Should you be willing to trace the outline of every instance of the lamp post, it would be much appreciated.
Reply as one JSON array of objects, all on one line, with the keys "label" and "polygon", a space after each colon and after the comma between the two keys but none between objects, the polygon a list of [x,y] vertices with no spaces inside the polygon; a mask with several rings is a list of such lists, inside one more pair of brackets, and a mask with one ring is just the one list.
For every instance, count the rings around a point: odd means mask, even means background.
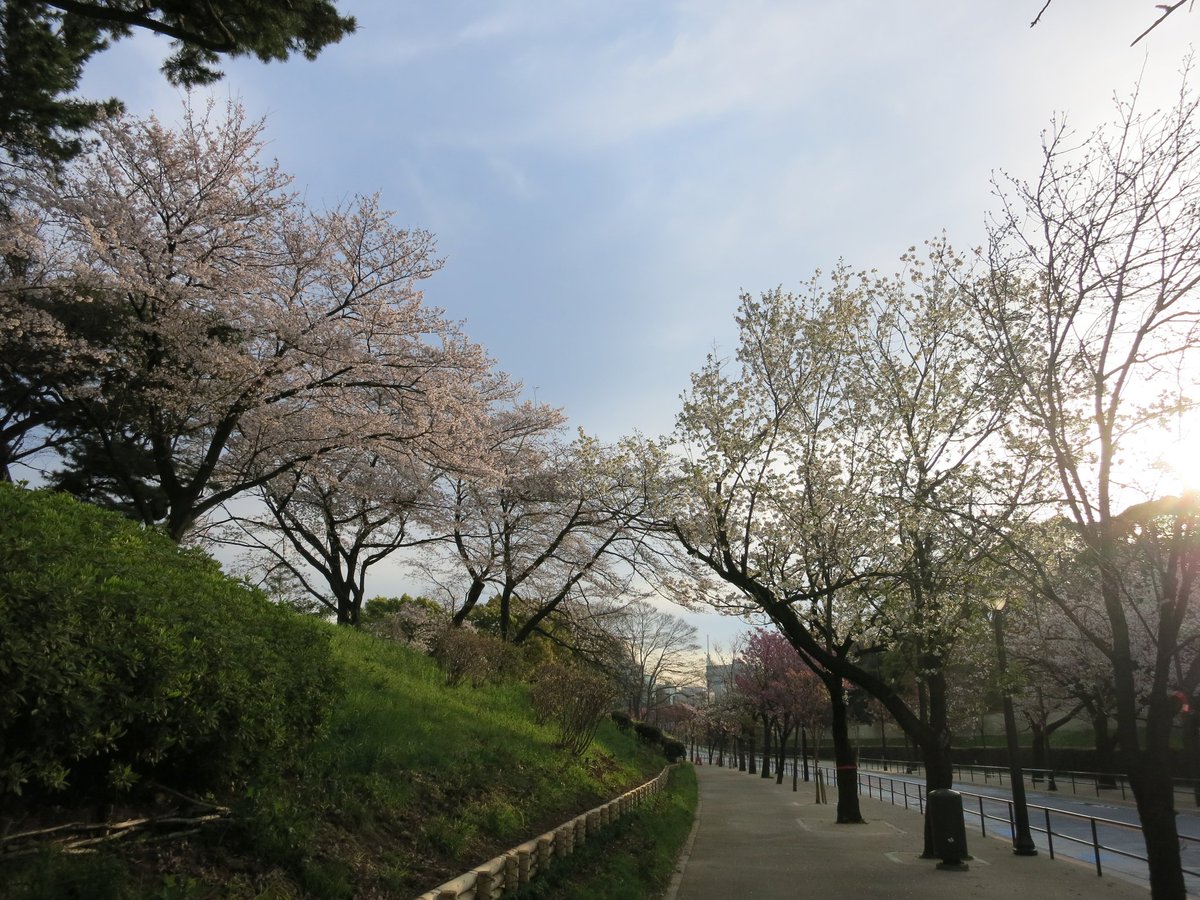
[{"label": "lamp post", "polygon": [[1002,699],[1013,801],[1014,832],[1013,837],[1013,851],[1014,855],[1035,856],[1038,851],[1031,837],[1023,777],[1018,757],[1018,740],[1012,701],[1006,682],[1007,676],[1007,666],[1003,635],[1003,619],[1006,602],[1005,598],[995,598],[990,602],[993,608],[992,621],[997,653],[998,669],[1002,684]]}]

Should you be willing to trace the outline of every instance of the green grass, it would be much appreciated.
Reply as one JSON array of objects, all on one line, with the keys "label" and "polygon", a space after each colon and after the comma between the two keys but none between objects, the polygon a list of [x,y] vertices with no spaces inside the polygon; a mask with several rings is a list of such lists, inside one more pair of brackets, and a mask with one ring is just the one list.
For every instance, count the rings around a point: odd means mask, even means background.
[{"label": "green grass", "polygon": [[160,898],[164,900],[214,900],[227,898],[413,896],[559,824],[661,771],[663,758],[606,722],[588,752],[577,759],[555,748],[553,729],[535,724],[526,688],[517,684],[448,687],[440,670],[428,657],[349,629],[332,627],[334,652],[346,670],[348,690],[337,706],[328,736],[307,755],[298,769],[271,783],[253,785],[237,796],[216,798],[234,807],[232,822],[181,841],[114,847],[85,861],[46,853],[0,868],[0,896],[23,900],[47,897]]}]

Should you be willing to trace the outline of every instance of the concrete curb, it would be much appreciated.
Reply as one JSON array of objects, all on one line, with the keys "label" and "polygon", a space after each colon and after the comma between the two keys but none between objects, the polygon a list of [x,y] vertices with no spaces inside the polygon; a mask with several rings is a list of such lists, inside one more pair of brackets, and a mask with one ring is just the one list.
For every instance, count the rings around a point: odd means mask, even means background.
[{"label": "concrete curb", "polygon": [[700,827],[702,812],[702,801],[699,795],[699,786],[697,786],[697,801],[692,828],[679,856],[670,882],[662,900],[675,900],[688,862],[691,856],[694,844]]}]

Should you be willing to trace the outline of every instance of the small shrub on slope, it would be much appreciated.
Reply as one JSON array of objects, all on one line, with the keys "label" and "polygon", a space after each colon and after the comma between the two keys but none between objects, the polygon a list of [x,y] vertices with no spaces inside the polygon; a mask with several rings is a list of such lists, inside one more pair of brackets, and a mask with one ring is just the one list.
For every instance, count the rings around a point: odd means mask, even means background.
[{"label": "small shrub on slope", "polygon": [[339,683],[324,630],[222,574],[215,562],[200,552],[181,550],[162,535],[65,496],[0,484],[0,763],[0,805],[19,794],[105,796],[151,777],[182,789],[204,789],[243,779],[268,766],[286,765],[324,729]]},{"label": "small shrub on slope", "polygon": [[542,666],[538,671],[531,696],[537,718],[540,723],[552,722],[558,728],[560,745],[578,757],[588,748],[615,694],[612,684],[602,676],[576,667],[555,663]]}]

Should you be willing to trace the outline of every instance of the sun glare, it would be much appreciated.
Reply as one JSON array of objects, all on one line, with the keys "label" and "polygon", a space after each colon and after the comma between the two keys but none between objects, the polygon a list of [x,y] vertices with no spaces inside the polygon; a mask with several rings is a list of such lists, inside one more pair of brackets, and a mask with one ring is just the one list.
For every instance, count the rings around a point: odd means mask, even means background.
[{"label": "sun glare", "polygon": [[1190,421],[1171,428],[1169,433],[1159,433],[1145,454],[1146,477],[1142,479],[1144,486],[1158,496],[1174,495],[1200,490],[1200,429],[1195,421]]},{"label": "sun glare", "polygon": [[1166,477],[1174,480],[1177,486],[1173,492],[1192,491],[1200,490],[1200,440],[1194,432],[1188,436],[1169,445],[1162,454]]}]

